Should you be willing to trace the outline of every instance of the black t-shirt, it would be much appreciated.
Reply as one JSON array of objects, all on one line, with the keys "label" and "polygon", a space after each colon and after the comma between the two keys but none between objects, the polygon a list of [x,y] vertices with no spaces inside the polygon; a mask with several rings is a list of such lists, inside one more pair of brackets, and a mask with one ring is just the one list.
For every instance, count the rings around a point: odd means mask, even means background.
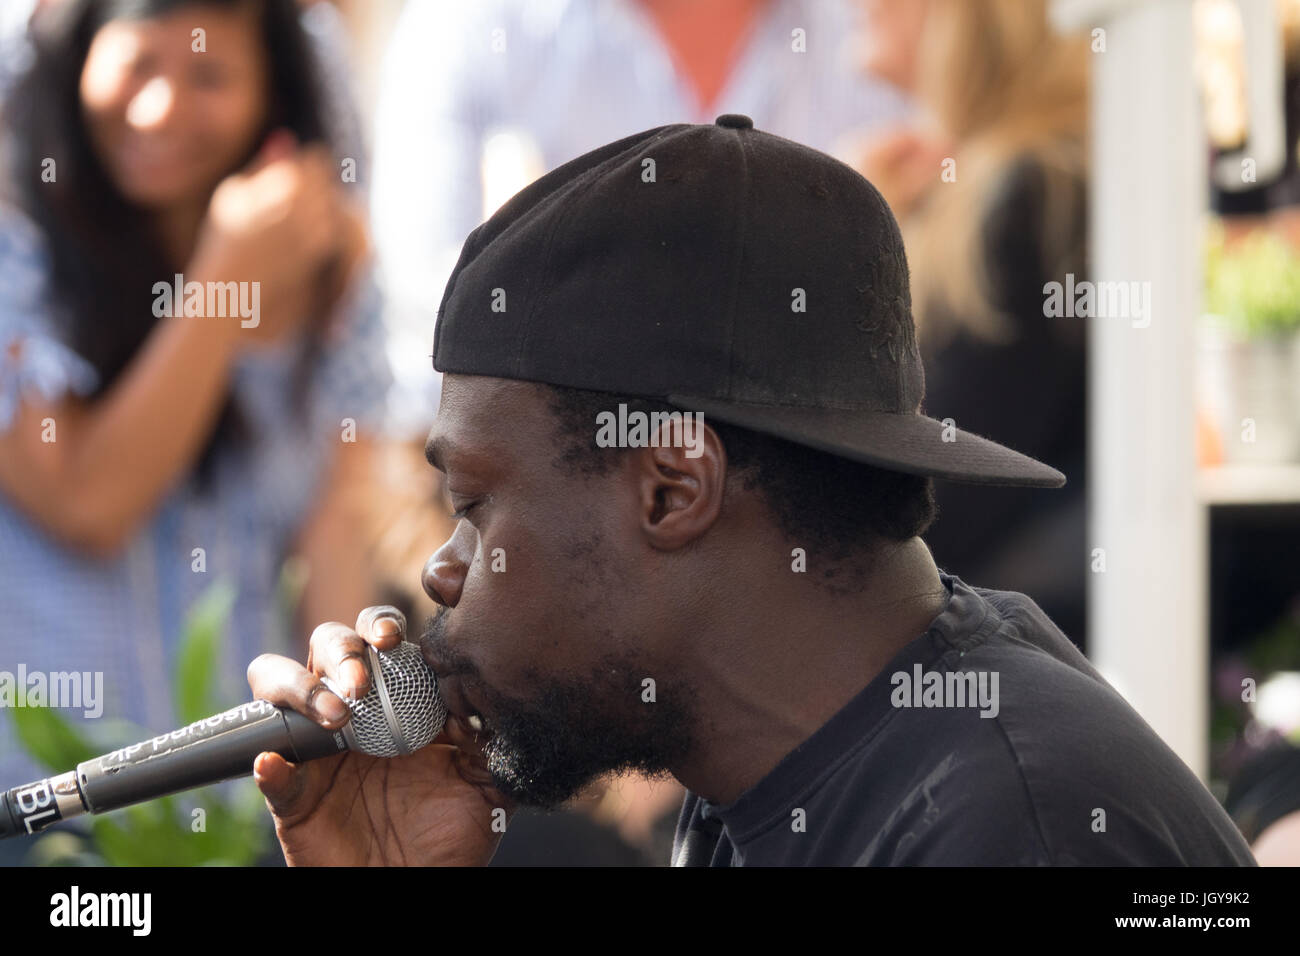
[{"label": "black t-shirt", "polygon": [[717,806],[688,791],[677,827],[672,854],[673,865],[1255,865],[1245,840],[1209,791],[1027,596],[967,586],[955,576],[940,574],[950,596],[944,612],[832,718],[730,806]]}]

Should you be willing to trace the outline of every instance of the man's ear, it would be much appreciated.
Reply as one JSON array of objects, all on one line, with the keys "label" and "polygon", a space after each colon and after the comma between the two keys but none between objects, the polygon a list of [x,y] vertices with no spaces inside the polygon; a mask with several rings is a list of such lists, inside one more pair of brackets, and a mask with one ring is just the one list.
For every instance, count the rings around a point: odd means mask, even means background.
[{"label": "man's ear", "polygon": [[665,425],[657,437],[662,445],[639,448],[630,457],[636,483],[640,530],[652,546],[661,550],[674,550],[685,546],[703,535],[716,522],[721,510],[727,467],[725,449],[714,431],[698,417],[693,424],[686,425],[684,442],[682,430]]}]

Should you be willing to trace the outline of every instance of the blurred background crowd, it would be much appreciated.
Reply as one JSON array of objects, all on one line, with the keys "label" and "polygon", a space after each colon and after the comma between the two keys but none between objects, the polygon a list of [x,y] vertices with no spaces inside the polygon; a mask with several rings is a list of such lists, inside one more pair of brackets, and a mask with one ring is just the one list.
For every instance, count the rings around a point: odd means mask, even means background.
[{"label": "blurred background crowd", "polygon": [[[1086,22],[1064,23],[1043,0],[4,0],[0,19],[0,670],[103,672],[103,719],[13,707],[0,711],[0,787],[242,701],[246,663],[265,650],[302,656],[313,626],[389,602],[419,623],[434,607],[419,587],[419,568],[453,527],[439,482],[421,451],[440,393],[430,354],[436,309],[464,238],[517,190],[569,158],[642,129],[742,112],[759,128],[834,154],[877,184],[903,226],[927,381],[926,412],[1054,465],[1069,482],[1058,492],[937,483],[939,518],[926,538],[937,563],[973,585],[1026,592],[1088,652],[1089,320],[1047,314],[1045,285],[1089,276],[1091,73],[1106,44]],[[1206,160],[1205,312],[1196,415],[1199,467],[1249,466],[1297,483],[1294,492],[1212,509],[1209,608],[1213,748],[1207,775],[1264,861],[1300,861],[1300,547],[1300,172],[1300,0],[1196,0],[1194,17]],[[222,862],[275,862],[267,818],[251,785],[208,796],[210,840],[194,839],[190,803],[165,804],[0,852],[5,861]],[[518,814],[494,863],[665,863],[682,790],[672,781],[624,777],[604,782],[565,814]],[[258,327],[160,318],[150,289],[175,277],[239,276],[261,284]],[[1257,23],[1270,24],[1276,77],[1271,122],[1260,123]],[[1258,699],[1241,695],[1243,674],[1261,686]],[[1261,433],[1238,441],[1245,418]]]}]

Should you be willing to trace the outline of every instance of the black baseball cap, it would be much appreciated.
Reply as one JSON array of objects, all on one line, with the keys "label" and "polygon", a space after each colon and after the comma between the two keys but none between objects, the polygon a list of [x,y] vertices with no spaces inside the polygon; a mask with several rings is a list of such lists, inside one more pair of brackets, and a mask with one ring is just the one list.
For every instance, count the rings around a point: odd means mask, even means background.
[{"label": "black baseball cap", "polygon": [[879,192],[855,170],[823,153],[755,128],[747,116],[726,114],[711,124],[666,125],[618,140],[563,164],[523,189],[469,235],[441,298],[432,363],[440,372],[490,376],[658,399],[711,418],[890,470],[973,483],[1060,487],[1065,475],[1033,458],[921,414],[925,379],[912,320],[908,270],[898,224]]}]

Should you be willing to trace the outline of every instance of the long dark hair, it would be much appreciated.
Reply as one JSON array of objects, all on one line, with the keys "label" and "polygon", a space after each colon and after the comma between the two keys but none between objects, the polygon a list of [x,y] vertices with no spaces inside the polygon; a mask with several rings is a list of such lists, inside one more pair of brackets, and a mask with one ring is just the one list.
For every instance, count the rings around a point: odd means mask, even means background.
[{"label": "long dark hair", "polygon": [[[170,261],[144,212],[119,193],[94,152],[81,114],[80,79],[93,37],[105,24],[118,19],[149,19],[192,4],[229,9],[250,5],[257,11],[268,70],[267,121],[250,151],[229,173],[250,161],[271,129],[286,128],[302,143],[329,141],[319,74],[293,0],[66,0],[39,15],[33,32],[34,60],[9,99],[3,117],[8,138],[8,177],[15,191],[14,202],[43,232],[50,259],[55,324],[67,343],[98,370],[101,394],[125,368],[158,321],[151,308],[153,283],[168,280],[186,264]],[[195,468],[200,487],[208,486],[216,448],[246,438],[247,430],[235,396],[230,394]],[[300,412],[304,412],[306,376],[320,342],[314,326],[309,328],[295,380]],[[42,164],[48,157],[56,160],[56,181],[42,182]]]}]

